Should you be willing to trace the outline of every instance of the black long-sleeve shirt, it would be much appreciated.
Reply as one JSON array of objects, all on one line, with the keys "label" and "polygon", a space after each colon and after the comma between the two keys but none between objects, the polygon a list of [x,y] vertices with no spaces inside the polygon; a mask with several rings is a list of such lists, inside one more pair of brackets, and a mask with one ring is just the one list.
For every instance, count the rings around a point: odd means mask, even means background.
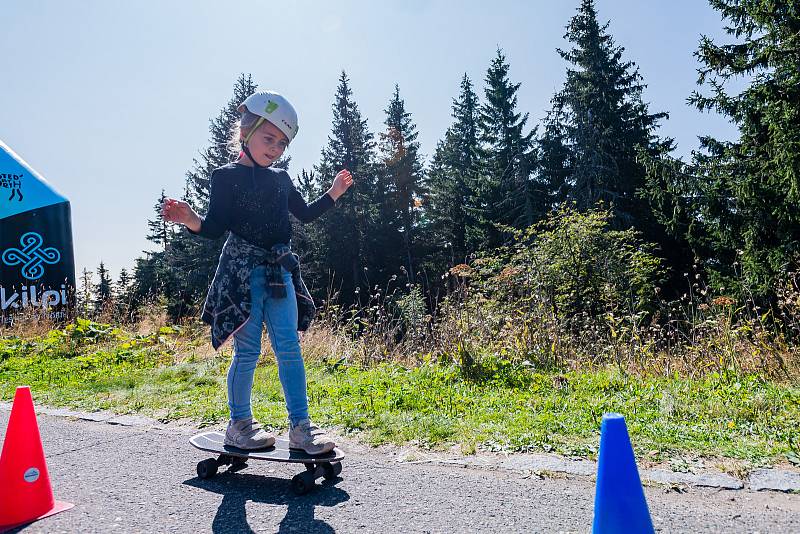
[{"label": "black long-sleeve shirt", "polygon": [[218,238],[227,231],[231,231],[251,243],[268,250],[275,244],[289,244],[291,237],[290,212],[303,223],[311,222],[335,205],[333,198],[326,193],[311,204],[307,204],[294,185],[286,171],[272,168],[256,168],[254,177],[253,167],[232,163],[212,171],[209,208],[197,235],[209,238]]}]

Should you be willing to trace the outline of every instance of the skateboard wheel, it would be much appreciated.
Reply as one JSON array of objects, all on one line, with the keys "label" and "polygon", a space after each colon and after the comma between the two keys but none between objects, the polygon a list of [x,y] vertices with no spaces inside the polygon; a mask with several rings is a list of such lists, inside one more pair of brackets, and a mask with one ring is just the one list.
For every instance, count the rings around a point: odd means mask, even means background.
[{"label": "skateboard wheel", "polygon": [[324,473],[323,472],[323,477],[327,480],[333,480],[338,477],[342,470],[342,466],[340,462],[333,463],[328,463],[322,464]]},{"label": "skateboard wheel", "polygon": [[218,468],[218,464],[216,460],[212,459],[207,459],[202,461],[197,464],[197,472],[198,476],[202,479],[206,479],[212,477],[217,474]]},{"label": "skateboard wheel", "polygon": [[293,492],[297,495],[302,495],[307,493],[313,489],[315,484],[315,480],[313,472],[308,471],[296,475],[292,478],[291,487]]}]

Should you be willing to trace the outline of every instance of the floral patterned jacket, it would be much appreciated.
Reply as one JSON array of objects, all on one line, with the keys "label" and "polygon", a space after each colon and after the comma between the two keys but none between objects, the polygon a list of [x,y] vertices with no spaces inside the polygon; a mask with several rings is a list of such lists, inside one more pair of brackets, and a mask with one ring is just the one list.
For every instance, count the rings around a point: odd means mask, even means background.
[{"label": "floral patterned jacket", "polygon": [[211,338],[214,349],[218,350],[249,319],[251,307],[250,277],[253,269],[262,263],[266,263],[268,284],[273,298],[287,298],[287,292],[282,276],[281,267],[291,273],[298,310],[298,331],[304,331],[308,329],[316,313],[315,305],[301,276],[299,258],[293,253],[288,245],[281,244],[273,246],[270,251],[257,246],[231,232],[223,247],[216,272],[206,298],[202,314],[202,320],[211,326]]}]

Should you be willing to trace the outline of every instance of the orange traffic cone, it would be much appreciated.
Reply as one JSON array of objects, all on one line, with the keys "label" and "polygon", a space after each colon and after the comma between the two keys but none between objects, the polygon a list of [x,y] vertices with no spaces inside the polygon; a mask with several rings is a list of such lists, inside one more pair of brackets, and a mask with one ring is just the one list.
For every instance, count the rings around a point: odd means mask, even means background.
[{"label": "orange traffic cone", "polygon": [[0,458],[0,532],[38,520],[73,507],[73,504],[54,500],[29,386],[17,387]]}]

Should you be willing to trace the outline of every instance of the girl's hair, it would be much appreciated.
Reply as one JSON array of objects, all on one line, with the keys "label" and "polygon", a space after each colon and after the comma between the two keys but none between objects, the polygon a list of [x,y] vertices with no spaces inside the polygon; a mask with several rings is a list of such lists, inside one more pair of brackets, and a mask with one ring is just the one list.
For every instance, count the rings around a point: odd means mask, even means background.
[{"label": "girl's hair", "polygon": [[232,127],[230,137],[228,143],[228,149],[231,154],[237,157],[241,150],[241,132],[244,131],[249,134],[250,129],[254,126],[260,117],[257,115],[252,113],[245,109],[241,114],[240,120]]}]

